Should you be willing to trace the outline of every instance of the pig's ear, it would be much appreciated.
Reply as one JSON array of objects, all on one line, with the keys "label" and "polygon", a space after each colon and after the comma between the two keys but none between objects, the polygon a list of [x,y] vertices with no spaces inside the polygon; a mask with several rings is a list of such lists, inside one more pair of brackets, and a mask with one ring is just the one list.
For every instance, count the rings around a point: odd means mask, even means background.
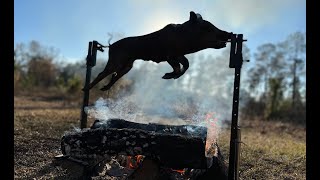
[{"label": "pig's ear", "polygon": [[201,15],[197,13],[197,15],[195,12],[191,11],[190,14],[190,21],[193,22],[197,21],[198,20],[203,20]]},{"label": "pig's ear", "polygon": [[196,15],[198,20],[203,20],[201,15],[197,13]]},{"label": "pig's ear", "polygon": [[190,21],[196,21],[197,20],[197,16],[195,12],[191,11],[190,14]]}]

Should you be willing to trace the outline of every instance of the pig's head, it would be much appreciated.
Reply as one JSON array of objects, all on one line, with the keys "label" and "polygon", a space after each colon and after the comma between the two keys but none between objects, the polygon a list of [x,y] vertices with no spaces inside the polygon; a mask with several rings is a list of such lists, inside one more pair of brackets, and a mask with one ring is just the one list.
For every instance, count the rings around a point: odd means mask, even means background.
[{"label": "pig's head", "polygon": [[205,48],[213,48],[218,49],[226,47],[226,41],[227,41],[232,38],[231,37],[232,33],[227,32],[219,29],[216,27],[211,23],[205,20],[203,20],[200,14],[196,14],[195,12],[191,11],[190,13],[190,17],[189,21],[188,21],[183,24],[184,28],[184,29],[189,36],[188,39],[190,38],[195,44]]}]

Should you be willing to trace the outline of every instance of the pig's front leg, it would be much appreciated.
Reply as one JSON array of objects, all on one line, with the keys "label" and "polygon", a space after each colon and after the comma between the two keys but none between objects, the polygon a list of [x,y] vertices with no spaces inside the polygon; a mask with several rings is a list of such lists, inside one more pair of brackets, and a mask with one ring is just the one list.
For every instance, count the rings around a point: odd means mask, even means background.
[{"label": "pig's front leg", "polygon": [[179,74],[181,73],[181,69],[180,64],[177,60],[178,59],[171,59],[167,61],[171,66],[173,68],[173,72],[169,73],[167,73],[161,78],[166,79],[170,79],[174,78]]},{"label": "pig's front leg", "polygon": [[[187,58],[184,56],[180,56],[173,59],[171,59],[167,61],[171,66],[173,68],[173,72],[169,73],[167,73],[161,78],[166,79],[177,79],[184,74],[189,67],[189,63]],[[182,64],[182,68],[181,70],[180,64]]]},{"label": "pig's front leg", "polygon": [[182,63],[183,68],[179,73],[178,72],[174,78],[175,79],[176,79],[183,75],[189,67],[189,63],[187,58],[184,56],[180,56],[176,59],[181,65]]}]

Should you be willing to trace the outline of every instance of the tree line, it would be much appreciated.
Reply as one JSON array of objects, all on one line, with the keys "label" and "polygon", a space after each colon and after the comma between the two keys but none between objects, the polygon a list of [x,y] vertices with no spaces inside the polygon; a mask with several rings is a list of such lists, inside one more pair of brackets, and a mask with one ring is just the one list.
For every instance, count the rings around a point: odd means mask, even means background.
[{"label": "tree line", "polygon": [[300,123],[305,123],[305,113],[306,109],[305,98],[306,88],[305,90],[306,80],[306,33],[296,32],[291,34],[283,41],[276,44],[268,43],[259,46],[256,53],[254,53],[254,66],[249,69],[247,80],[249,87],[250,97],[246,104],[243,108],[244,114],[251,117],[254,116],[268,120],[273,119],[278,119]]}]

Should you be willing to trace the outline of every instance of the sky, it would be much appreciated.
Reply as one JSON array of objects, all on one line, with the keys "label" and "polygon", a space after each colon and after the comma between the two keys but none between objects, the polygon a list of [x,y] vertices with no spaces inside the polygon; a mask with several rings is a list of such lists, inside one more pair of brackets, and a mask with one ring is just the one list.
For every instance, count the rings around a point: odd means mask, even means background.
[{"label": "sky", "polygon": [[[88,41],[96,40],[102,44],[107,44],[109,38],[108,33],[115,33],[119,35],[110,41],[111,43],[117,40],[121,37],[144,35],[160,29],[170,23],[179,24],[189,20],[189,12],[193,11],[200,14],[202,18],[209,21],[220,29],[238,34],[244,34],[244,38],[249,40],[246,43],[252,53],[260,45],[268,42],[275,43],[282,41],[290,34],[297,31],[306,32],[306,0],[244,0],[240,1],[234,0],[123,0],[112,1],[100,0],[20,0],[14,0],[14,44],[21,43],[28,43],[33,40],[39,41],[41,45],[56,48],[62,57],[71,62],[82,60],[87,56]],[[215,52],[208,50],[204,50],[209,54]]]}]

